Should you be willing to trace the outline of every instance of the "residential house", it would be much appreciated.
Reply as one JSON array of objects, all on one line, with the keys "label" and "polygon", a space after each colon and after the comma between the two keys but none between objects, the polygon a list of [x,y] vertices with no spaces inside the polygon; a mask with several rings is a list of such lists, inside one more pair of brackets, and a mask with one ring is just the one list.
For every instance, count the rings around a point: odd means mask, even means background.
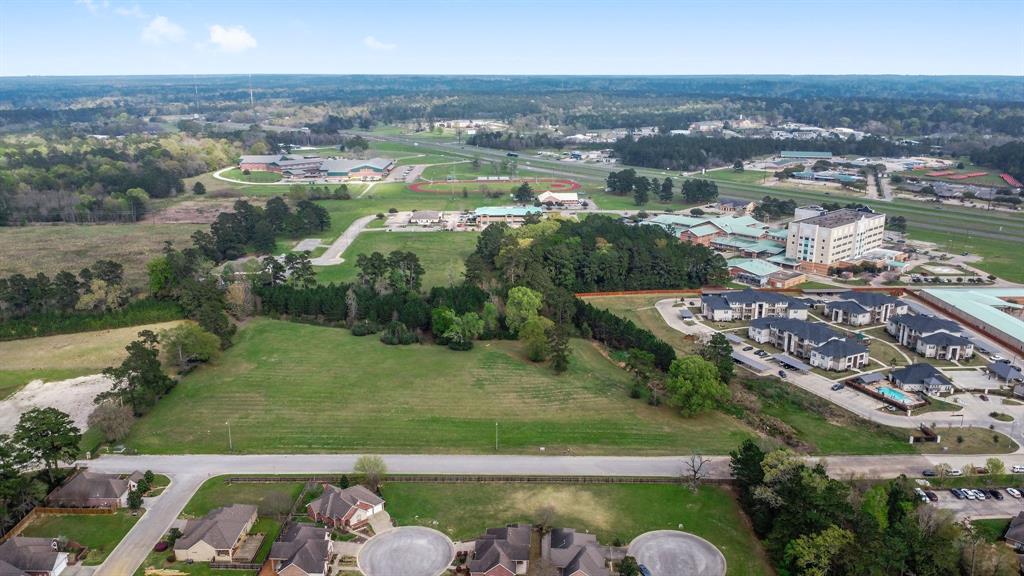
[{"label": "residential house", "polygon": [[202,518],[188,521],[181,537],[174,543],[174,554],[177,561],[207,562],[233,562],[236,553],[257,520],[257,506],[235,504],[215,509]]},{"label": "residential house", "polygon": [[277,541],[273,543],[268,558],[276,576],[325,576],[329,569],[329,560],[332,553],[333,545],[329,531],[325,528],[307,525],[291,524]]},{"label": "residential house", "polygon": [[832,339],[810,351],[810,365],[826,370],[835,371],[857,370],[869,364],[869,356],[867,346],[859,342],[849,339]]},{"label": "residential house", "polygon": [[383,511],[385,501],[368,489],[360,485],[343,488],[325,484],[321,496],[311,502],[307,506],[307,511],[310,518],[329,527],[350,530],[361,528],[369,522],[370,517]]},{"label": "residential house", "polygon": [[724,292],[716,294],[706,294],[701,296],[701,305],[704,318],[718,322],[726,322],[757,319],[767,317],[782,317],[800,319],[807,319],[808,305],[801,300],[770,291],[757,291],[748,289],[742,291]]},{"label": "residential house", "polygon": [[974,344],[963,335],[963,329],[955,322],[930,315],[899,314],[890,318],[886,327],[887,332],[896,338],[899,343],[925,357],[950,360],[963,360],[974,355]]},{"label": "residential house", "polygon": [[1018,550],[1024,548],[1024,512],[1019,512],[1011,521],[1003,537],[1006,542]]},{"label": "residential house", "polygon": [[15,536],[0,544],[0,576],[57,576],[64,571],[68,563],[68,553],[59,551],[57,539],[25,537]]},{"label": "residential house", "polygon": [[[528,525],[517,524],[502,528],[488,529],[486,533],[475,541],[473,555],[469,562],[470,576],[512,576],[526,574],[530,568],[531,551],[533,528]],[[574,529],[554,528],[541,536],[540,549],[535,556],[543,564],[551,568],[547,573],[556,576],[610,576],[604,554],[594,535],[577,533]]]},{"label": "residential house", "polygon": [[923,392],[929,395],[934,395],[942,393],[949,393],[953,391],[953,385],[950,380],[932,365],[923,363],[918,363],[892,370],[889,376],[890,382],[904,391]]},{"label": "residential house", "polygon": [[[47,501],[50,506],[61,507],[95,508],[104,507],[112,508],[127,507],[127,494],[137,486],[137,480],[125,479],[118,475],[96,473],[84,470],[73,476],[62,485],[48,495]],[[133,475],[133,478],[142,477]]]}]

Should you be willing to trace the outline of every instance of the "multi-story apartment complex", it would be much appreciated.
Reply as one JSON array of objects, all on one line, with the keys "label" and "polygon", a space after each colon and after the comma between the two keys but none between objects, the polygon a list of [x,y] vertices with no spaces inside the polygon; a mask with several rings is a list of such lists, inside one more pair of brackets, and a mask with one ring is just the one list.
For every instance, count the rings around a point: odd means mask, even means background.
[{"label": "multi-story apartment complex", "polygon": [[913,350],[923,357],[958,361],[969,358],[974,355],[974,343],[964,336],[962,327],[955,322],[929,315],[902,314],[891,317],[886,326],[886,331],[904,346]]},{"label": "multi-story apartment complex", "polygon": [[884,294],[872,292],[851,292],[840,293],[836,300],[825,305],[825,313],[831,322],[843,323],[855,326],[859,326],[877,323],[887,323],[890,317],[899,314],[906,314],[909,309],[908,304],[897,298]]},{"label": "multi-story apartment complex", "polygon": [[727,322],[743,320],[750,320],[767,317],[783,317],[801,319],[807,319],[808,306],[804,301],[781,294],[764,291],[747,290],[707,295],[701,296],[702,314],[706,319],[718,322]]},{"label": "multi-story apartment complex", "polygon": [[862,209],[840,209],[804,219],[791,222],[788,226],[786,256],[804,262],[804,267],[816,273],[826,273],[829,267],[845,261],[855,261],[868,251],[881,247],[884,233],[885,215]]},{"label": "multi-story apartment complex", "polygon": [[827,370],[840,371],[857,369],[868,364],[869,360],[868,349],[864,344],[846,339],[825,324],[787,318],[761,318],[752,321],[748,328],[748,337],[758,343],[768,343],[790,355],[809,360],[812,366]]}]

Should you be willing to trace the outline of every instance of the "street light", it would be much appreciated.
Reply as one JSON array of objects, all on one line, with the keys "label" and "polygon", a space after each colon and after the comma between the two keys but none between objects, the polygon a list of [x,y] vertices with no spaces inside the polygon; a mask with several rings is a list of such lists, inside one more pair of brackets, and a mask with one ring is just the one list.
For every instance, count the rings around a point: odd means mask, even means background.
[{"label": "street light", "polygon": [[230,421],[226,421],[227,429],[228,427],[229,445],[229,452],[233,452],[233,444],[231,432]]},{"label": "street light", "polygon": [[495,451],[497,452],[499,448],[499,436],[498,423],[496,420],[495,425]]}]

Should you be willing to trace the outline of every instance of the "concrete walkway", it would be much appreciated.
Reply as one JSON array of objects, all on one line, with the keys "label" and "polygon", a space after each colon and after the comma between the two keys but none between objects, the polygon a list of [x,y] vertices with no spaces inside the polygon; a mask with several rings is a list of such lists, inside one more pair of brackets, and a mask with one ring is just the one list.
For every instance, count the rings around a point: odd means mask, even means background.
[{"label": "concrete walkway", "polygon": [[340,264],[345,261],[341,256],[361,232],[365,229],[367,225],[375,219],[376,215],[369,215],[360,218],[354,221],[327,249],[322,255],[310,261],[315,266],[327,266]]}]

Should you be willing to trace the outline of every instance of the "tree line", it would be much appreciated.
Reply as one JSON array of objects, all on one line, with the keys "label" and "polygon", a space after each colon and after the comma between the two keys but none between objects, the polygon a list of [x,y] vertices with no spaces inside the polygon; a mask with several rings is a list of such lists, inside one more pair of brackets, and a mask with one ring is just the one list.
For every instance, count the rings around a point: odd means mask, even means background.
[{"label": "tree line", "polygon": [[488,131],[479,131],[465,139],[467,145],[514,151],[535,148],[549,148],[562,149],[565,144],[561,138],[547,133],[540,133],[524,134],[516,132]]},{"label": "tree line", "polygon": [[884,482],[851,484],[830,477],[823,463],[810,464],[788,449],[762,450],[755,441],[747,440],[731,454],[731,469],[739,501],[780,574],[863,576],[879,574],[913,574],[925,576],[1017,574],[1017,560],[1011,549],[1001,544],[977,543],[977,537],[956,522],[950,512],[921,502],[913,490],[914,484],[904,476]]},{"label": "tree line", "polygon": [[208,231],[196,231],[192,236],[194,245],[201,255],[215,263],[236,259],[251,251],[263,254],[271,252],[276,248],[276,238],[282,234],[294,238],[314,233],[321,233],[330,227],[331,220],[328,211],[320,205],[308,200],[300,200],[293,209],[281,197],[274,197],[268,201],[265,207],[258,207],[244,200],[235,201],[233,212],[220,212]]},{"label": "tree line", "polygon": [[1016,141],[978,150],[970,154],[971,161],[977,164],[990,167],[1008,173],[1019,181],[1024,181],[1024,142]]}]

